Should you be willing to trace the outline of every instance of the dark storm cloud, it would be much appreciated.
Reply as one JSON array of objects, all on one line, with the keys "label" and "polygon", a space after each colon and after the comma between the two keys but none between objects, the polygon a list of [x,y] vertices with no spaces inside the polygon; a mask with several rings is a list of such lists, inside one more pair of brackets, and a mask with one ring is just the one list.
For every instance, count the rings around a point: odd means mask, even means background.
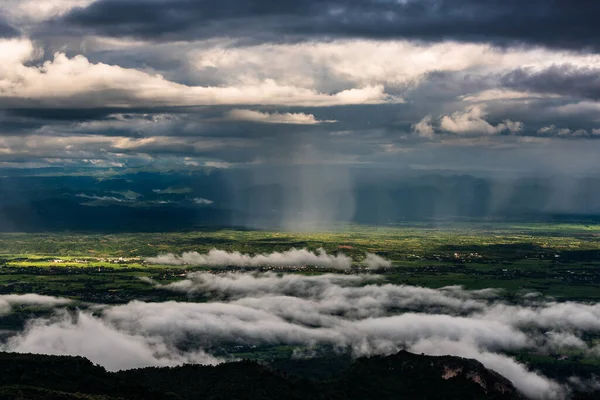
[{"label": "dark storm cloud", "polygon": [[217,2],[184,0],[99,0],[86,8],[74,9],[60,22],[112,36],[124,35],[147,38],[175,37],[189,38],[225,36],[236,37],[251,35],[256,39],[280,40],[283,33],[298,38],[303,36],[322,35],[340,37],[405,38],[429,40],[455,39],[455,40],[535,44],[576,49],[597,48],[600,31],[596,18],[600,11],[600,3],[592,0],[573,2],[566,0],[534,0],[526,2],[518,0],[408,0],[402,1],[380,0],[309,0],[303,1],[249,0],[225,0]]},{"label": "dark storm cloud", "polygon": [[6,115],[13,117],[44,121],[48,123],[55,121],[59,122],[64,121],[80,122],[113,119],[115,115],[121,115],[128,119],[137,119],[144,115],[150,119],[152,114],[193,115],[201,115],[207,118],[212,117],[216,117],[222,114],[224,108],[216,106],[214,107],[148,107],[144,108],[132,107],[121,108],[111,107],[85,108],[54,108],[50,107],[42,108],[8,108],[4,110]]},{"label": "dark storm cloud", "polygon": [[596,100],[600,100],[600,69],[587,67],[581,68],[567,64],[565,65],[556,65],[541,71],[534,71],[530,69],[518,69],[506,75],[501,79],[501,83],[506,86],[519,90],[533,91],[540,93],[547,93],[578,97]]},{"label": "dark storm cloud", "polygon": [[15,37],[19,35],[19,32],[14,28],[6,21],[4,19],[2,15],[0,15],[0,38],[8,38]]},{"label": "dark storm cloud", "polygon": [[[318,164],[366,164],[372,166],[500,169],[508,167],[528,171],[567,152],[585,164],[580,169],[597,171],[597,163],[586,162],[597,154],[589,139],[600,137],[595,104],[580,104],[581,98],[597,99],[599,84],[594,73],[598,58],[587,54],[517,46],[505,48],[457,42],[427,43],[385,39],[457,39],[474,42],[543,44],[585,48],[595,36],[589,23],[577,17],[578,10],[559,0],[543,7],[538,0],[517,7],[517,2],[438,1],[352,1],[256,2],[225,0],[217,4],[185,0],[98,0],[86,8],[75,8],[65,16],[22,29],[32,37],[5,42],[6,54],[15,53],[10,65],[0,73],[16,94],[0,105],[0,162],[103,161],[132,165],[160,162],[191,166],[208,162],[251,168],[255,165]],[[357,89],[380,86],[385,94],[400,100],[364,102]],[[265,93],[271,83],[294,88],[276,98]],[[89,36],[85,33],[162,40],[156,43]],[[420,135],[411,128],[429,117],[430,135]],[[243,33],[252,44],[220,39],[202,41],[193,39],[228,36],[238,39]],[[532,20],[537,13],[543,13],[553,32]],[[291,37],[307,42],[256,44],[262,40],[287,40]],[[345,101],[334,101],[332,94],[347,90]],[[567,22],[570,18],[582,30],[576,36]],[[453,120],[452,130],[440,125],[443,118]],[[524,127],[510,130],[506,120]],[[229,94],[242,90],[242,100]],[[357,36],[383,40],[354,40]],[[57,21],[68,31],[57,31]],[[558,61],[569,65],[548,67]],[[40,41],[40,31],[49,34]],[[150,93],[141,89],[157,87]],[[479,113],[468,112],[478,106]]]},{"label": "dark storm cloud", "polygon": [[[242,32],[250,30],[257,31],[261,29],[260,19],[286,16],[309,18],[314,12],[313,5],[303,2],[284,2],[273,0],[255,1],[251,2],[245,1],[227,0],[218,2],[183,0],[123,0],[109,0],[92,3],[88,8],[75,9],[63,18],[67,22],[77,26],[93,29],[110,36],[129,36],[154,38],[164,36],[182,36],[195,37],[224,36],[224,32]],[[262,24],[262,29],[268,28]]]},{"label": "dark storm cloud", "polygon": [[112,114],[123,112],[135,112],[135,110],[127,109],[91,108],[89,109],[67,109],[39,108],[23,108],[21,109],[7,109],[6,113],[11,116],[20,117],[30,119],[36,119],[54,121],[82,121],[102,119]]}]

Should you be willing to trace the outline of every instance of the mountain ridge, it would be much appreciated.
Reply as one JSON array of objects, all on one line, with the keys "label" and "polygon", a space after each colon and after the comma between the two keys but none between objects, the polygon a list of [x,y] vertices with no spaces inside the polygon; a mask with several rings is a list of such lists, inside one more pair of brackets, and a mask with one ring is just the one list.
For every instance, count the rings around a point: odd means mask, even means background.
[{"label": "mountain ridge", "polygon": [[0,353],[0,367],[4,371],[0,378],[0,399],[61,399],[105,400],[126,399],[130,400],[147,399],[161,400],[214,399],[276,399],[284,397],[290,399],[395,399],[399,398],[442,399],[494,399],[503,400],[524,399],[511,382],[497,373],[487,369],[479,361],[450,356],[426,356],[402,351],[393,355],[357,359],[348,369],[327,379],[311,380],[288,374],[264,364],[246,360],[226,363],[215,366],[186,365],[174,367],[152,367],[116,372],[110,372],[82,357],[38,355],[34,354]]}]

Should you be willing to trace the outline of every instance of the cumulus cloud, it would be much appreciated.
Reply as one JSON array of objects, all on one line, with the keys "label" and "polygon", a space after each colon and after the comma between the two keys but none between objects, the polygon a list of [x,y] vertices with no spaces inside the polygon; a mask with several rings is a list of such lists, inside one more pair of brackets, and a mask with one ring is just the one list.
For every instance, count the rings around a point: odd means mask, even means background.
[{"label": "cumulus cloud", "polygon": [[[428,140],[441,131],[440,120],[444,117],[450,132],[466,134],[520,132],[534,119],[536,128],[554,123],[570,127],[576,138],[584,128],[589,132],[598,110],[594,101],[574,102],[597,97],[597,67],[600,57],[594,52],[575,52],[557,48],[498,46],[477,41],[451,40],[423,42],[400,36],[383,39],[378,36],[311,38],[281,42],[249,36],[236,37],[235,29],[222,36],[211,22],[222,14],[205,15],[206,11],[187,3],[174,7],[175,29],[184,29],[178,17],[190,18],[198,12],[208,19],[204,25],[193,22],[194,27],[203,25],[209,34],[174,42],[172,36],[135,35],[133,31],[168,17],[161,10],[169,5],[151,1],[145,8],[153,17],[129,25],[122,21],[141,17],[127,1],[57,0],[6,0],[0,3],[1,15],[21,31],[20,39],[1,39],[0,108],[6,108],[8,123],[2,123],[4,137],[20,131],[41,133],[30,140],[24,150],[9,147],[0,156],[9,165],[32,163],[59,165],[94,162],[96,166],[118,166],[162,162],[179,149],[185,157],[206,148],[207,143],[190,142],[189,137],[224,138],[217,133],[237,134],[252,143],[243,150],[210,156],[210,162],[225,165],[259,162],[270,164],[269,155],[296,152],[288,145],[291,141],[338,154],[339,163],[386,163],[393,158],[406,160],[413,144],[403,135],[388,135],[391,126],[403,132],[411,129]],[[61,132],[52,136],[59,143],[62,137],[73,138],[74,145],[69,152],[64,144],[55,154],[34,151],[37,141],[54,129]],[[489,104],[492,117],[501,112],[502,121],[487,116],[464,118],[464,103]],[[70,23],[85,13],[90,18],[83,26],[112,25],[99,36],[84,35]],[[121,136],[121,143],[91,143],[78,140],[82,134]],[[334,128],[339,132],[351,132],[345,137],[329,135],[292,135],[302,130],[331,133]],[[569,112],[585,113],[585,118],[561,122],[554,118]],[[192,117],[175,117],[186,106],[208,106],[190,110]],[[265,136],[287,135],[270,143],[255,143]],[[508,139],[502,137],[477,144],[483,148]],[[402,107],[372,107],[376,104],[405,102]],[[127,118],[127,108],[140,113],[144,118]],[[181,158],[171,157],[167,163],[181,165]],[[246,12],[231,6],[224,13]],[[45,126],[44,132],[32,129],[32,125]],[[185,161],[200,166],[207,160]],[[120,15],[113,26],[109,15]],[[176,139],[177,134],[188,136],[188,140]],[[325,108],[307,112],[306,107]],[[324,107],[365,105],[364,107]],[[462,163],[472,165],[472,157]],[[77,123],[64,123],[72,117]],[[563,111],[555,114],[552,106]],[[402,155],[397,148],[407,149]]]},{"label": "cumulus cloud", "polygon": [[217,86],[189,86],[171,81],[158,74],[153,75],[139,70],[101,63],[90,62],[86,57],[79,55],[69,58],[66,54],[57,52],[52,59],[35,65],[42,53],[29,39],[0,40],[0,51],[3,55],[3,64],[0,68],[0,102],[9,103],[13,107],[38,107],[42,106],[82,108],[91,107],[118,107],[125,108],[139,106],[153,107],[160,106],[225,105],[249,104],[254,105],[324,106],[357,104],[376,104],[389,100],[382,85],[367,86],[347,89],[331,94],[321,93],[311,88],[283,85],[271,79],[225,87]]},{"label": "cumulus cloud", "polygon": [[231,120],[238,121],[244,121],[261,123],[278,124],[312,125],[324,123],[332,123],[337,122],[332,120],[317,120],[314,115],[302,113],[269,113],[250,110],[236,109],[227,112],[226,117]]},{"label": "cumulus cloud", "polygon": [[412,131],[422,137],[429,138],[433,137],[435,132],[434,128],[431,123],[432,121],[432,116],[427,114],[422,120],[417,123],[412,125]]},{"label": "cumulus cloud", "polygon": [[[286,157],[305,148],[317,148],[334,155],[336,164],[367,163],[411,164],[426,163],[419,153],[425,148],[415,138],[389,134],[390,124],[403,132],[410,130],[426,139],[453,140],[449,135],[435,135],[444,131],[461,135],[491,135],[499,133],[532,133],[541,126],[555,124],[569,126],[573,134],[552,137],[583,137],[580,125],[589,132],[597,108],[592,101],[575,105],[563,94],[529,92],[527,88],[503,88],[500,78],[516,68],[544,71],[559,61],[582,69],[599,64],[598,55],[543,49],[504,48],[463,42],[419,43],[406,40],[321,40],[317,37],[305,42],[260,44],[226,39],[200,40],[187,43],[161,43],[137,42],[128,38],[81,38],[62,44],[62,38],[31,39],[0,40],[4,63],[0,68],[0,107],[10,108],[3,117],[3,138],[16,135],[11,130],[26,132],[29,137],[2,140],[0,158],[11,165],[29,162],[51,165],[133,166],[159,162],[183,168],[194,165],[245,166],[253,162],[270,165],[276,157],[289,163],[324,163],[330,158]],[[569,106],[586,109],[589,120],[555,121],[554,116],[564,114]],[[482,150],[511,140],[498,134],[496,139],[476,142]],[[467,101],[480,108],[489,103],[490,116],[462,109]],[[443,161],[443,168],[452,168],[456,164],[470,164],[474,156],[455,157],[465,162]],[[372,107],[373,104],[396,102],[407,100],[403,107]],[[180,106],[221,106],[196,108],[187,114]],[[547,107],[567,107],[560,113],[548,112]],[[486,167],[495,161],[490,157],[481,157]],[[335,129],[348,135],[326,135]],[[86,108],[76,113],[66,112],[69,108]],[[327,107],[359,104],[365,107]],[[324,107],[314,111],[306,111],[305,107]],[[522,146],[520,152],[527,152],[533,146]],[[236,151],[223,150],[235,145]],[[105,44],[94,48],[99,40]],[[77,122],[67,120],[76,115]]]},{"label": "cumulus cloud", "polygon": [[517,121],[505,120],[504,123],[506,127],[510,133],[515,134],[521,132],[524,128],[524,124],[521,122]]},{"label": "cumulus cloud", "polygon": [[460,134],[497,134],[506,131],[513,133],[521,131],[523,127],[522,123],[508,120],[495,126],[486,121],[487,113],[484,106],[473,106],[468,108],[463,112],[458,111],[452,114],[443,116],[440,121],[440,129],[444,131]]},{"label": "cumulus cloud", "polygon": [[493,135],[508,132],[515,134],[521,132],[524,128],[524,124],[518,121],[506,120],[496,125],[492,124],[486,120],[488,113],[485,105],[474,105],[468,107],[463,111],[457,111],[451,114],[441,115],[434,126],[433,120],[431,115],[427,115],[420,121],[411,126],[413,133],[421,137],[430,139],[434,137],[435,132],[447,132],[462,135]]}]

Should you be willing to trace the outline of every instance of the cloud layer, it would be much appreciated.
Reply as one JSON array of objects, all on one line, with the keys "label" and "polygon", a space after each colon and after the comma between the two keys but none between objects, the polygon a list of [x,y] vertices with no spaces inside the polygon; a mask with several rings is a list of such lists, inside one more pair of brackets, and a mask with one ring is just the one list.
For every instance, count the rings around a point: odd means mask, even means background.
[{"label": "cloud layer", "polygon": [[71,301],[70,299],[34,294],[25,294],[21,295],[13,294],[7,295],[0,295],[0,316],[10,313],[14,305],[33,305],[47,307],[51,308],[56,306],[69,304]]},{"label": "cloud layer", "polygon": [[[483,34],[499,17],[518,10],[519,21],[538,14],[540,5],[517,8],[517,4],[483,7],[470,1],[414,2],[311,3],[301,9],[287,5],[257,6],[240,0],[227,2],[231,7],[175,0],[144,2],[144,13],[131,0],[8,1],[0,5],[0,52],[4,55],[0,73],[0,167],[54,166],[114,168],[167,166],[172,169],[220,165],[251,169],[258,165],[276,168],[281,165],[330,164],[402,169],[415,166],[419,168],[495,170],[498,164],[517,171],[547,170],[545,154],[571,153],[563,159],[589,159],[597,152],[597,71],[600,60],[593,46],[583,46],[590,36],[572,37],[568,42],[547,41],[529,31],[504,30],[505,23]],[[566,25],[564,18],[582,17],[568,3],[560,2],[545,7],[546,16]],[[454,24],[440,25],[441,18],[475,30],[468,34],[451,33]],[[477,26],[468,14],[490,19]],[[559,141],[580,141],[567,150]],[[563,163],[554,163],[556,170],[571,168]],[[587,167],[583,174],[598,173],[597,168]],[[557,34],[555,29],[544,31],[547,37]],[[505,163],[506,156],[520,160]],[[304,30],[310,20],[310,35]]]},{"label": "cloud layer", "polygon": [[468,291],[458,287],[449,287],[436,290],[410,286],[382,284],[381,277],[370,275],[341,275],[329,274],[314,276],[266,273],[229,273],[215,274],[200,272],[190,274],[187,279],[160,288],[213,299],[203,303],[149,303],[134,301],[129,304],[103,307],[93,316],[84,310],[73,315],[62,312],[51,318],[32,320],[23,333],[11,337],[2,347],[12,351],[83,355],[114,370],[149,365],[173,365],[187,362],[212,363],[224,361],[211,355],[215,350],[230,346],[276,345],[285,344],[305,349],[324,345],[351,352],[356,356],[392,353],[402,349],[429,354],[449,354],[474,358],[507,377],[525,394],[534,399],[560,399],[565,397],[571,384],[554,382],[505,355],[502,351],[521,350],[552,352],[573,349],[592,355],[597,350],[584,340],[585,333],[600,333],[600,308],[599,304],[559,303],[539,297],[524,297],[521,305],[506,304],[495,290]]},{"label": "cloud layer", "polygon": [[271,79],[265,79],[252,85],[244,84],[226,87],[202,86],[190,86],[170,81],[158,74],[150,74],[139,70],[101,63],[92,63],[82,54],[71,58],[64,53],[56,52],[51,60],[32,66],[26,64],[36,62],[42,54],[30,40],[13,39],[0,41],[0,51],[6,58],[0,70],[0,102],[11,103],[11,107],[41,107],[90,108],[99,107],[114,108],[173,106],[228,105],[243,104],[313,106],[327,106],[371,103],[376,104],[387,100],[382,86],[369,86],[345,90],[332,94],[321,93],[310,88],[282,85]]},{"label": "cloud layer", "polygon": [[249,110],[235,109],[227,112],[227,118],[236,121],[244,121],[261,123],[284,124],[311,125],[322,123],[330,123],[337,122],[332,120],[322,121],[316,120],[313,114],[295,113],[264,113],[257,111]]},{"label": "cloud layer", "polygon": [[[351,269],[353,259],[341,253],[334,255],[329,254],[323,249],[319,249],[315,252],[304,249],[293,249],[282,252],[275,252],[268,254],[261,254],[251,255],[238,252],[229,252],[212,248],[207,254],[201,254],[197,252],[187,252],[179,256],[171,253],[145,259],[151,264],[172,265],[215,266],[258,267],[264,266],[289,267],[315,266],[343,270]],[[366,253],[364,265],[371,269],[375,269],[392,266],[391,262],[375,254]]]},{"label": "cloud layer", "polygon": [[[503,44],[521,43],[581,49],[598,46],[592,39],[597,33],[597,27],[590,16],[598,11],[595,2],[586,3],[586,8],[578,7],[565,0],[549,3],[537,0],[524,4],[516,0],[512,0],[483,5],[475,0],[450,0],[434,1],[408,0],[400,2],[384,1],[370,1],[350,2],[338,0],[306,1],[301,5],[290,3],[281,4],[269,1],[256,3],[244,0],[229,0],[208,6],[202,2],[192,4],[181,0],[142,1],[124,0],[97,0],[87,7],[72,9],[60,23],[75,26],[84,31],[117,36],[135,36],[140,38],[187,39],[194,37],[229,36],[251,37],[257,40],[275,40],[282,35],[297,37],[331,36],[340,37],[369,37],[388,39],[400,37],[434,41],[451,38],[466,41],[484,41]],[[539,21],[539,15],[544,15],[544,21]],[[141,18],[140,7],[144,10]]]}]

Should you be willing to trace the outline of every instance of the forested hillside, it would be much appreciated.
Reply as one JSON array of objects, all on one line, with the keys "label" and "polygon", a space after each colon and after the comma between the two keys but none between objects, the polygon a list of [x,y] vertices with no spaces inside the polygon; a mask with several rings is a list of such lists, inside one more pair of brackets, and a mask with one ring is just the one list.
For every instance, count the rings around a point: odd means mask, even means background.
[{"label": "forested hillside", "polygon": [[222,364],[214,367],[191,365],[169,368],[148,368],[111,373],[81,357],[50,356],[8,353],[0,353],[0,399],[104,399],[160,400],[215,399],[396,399],[402,398],[417,399],[495,399],[510,400],[523,398],[508,380],[496,373],[485,368],[477,361],[448,356],[434,357],[401,352],[391,356],[359,359],[348,369],[327,380],[317,381],[302,379],[273,369],[268,366],[248,361]]}]

